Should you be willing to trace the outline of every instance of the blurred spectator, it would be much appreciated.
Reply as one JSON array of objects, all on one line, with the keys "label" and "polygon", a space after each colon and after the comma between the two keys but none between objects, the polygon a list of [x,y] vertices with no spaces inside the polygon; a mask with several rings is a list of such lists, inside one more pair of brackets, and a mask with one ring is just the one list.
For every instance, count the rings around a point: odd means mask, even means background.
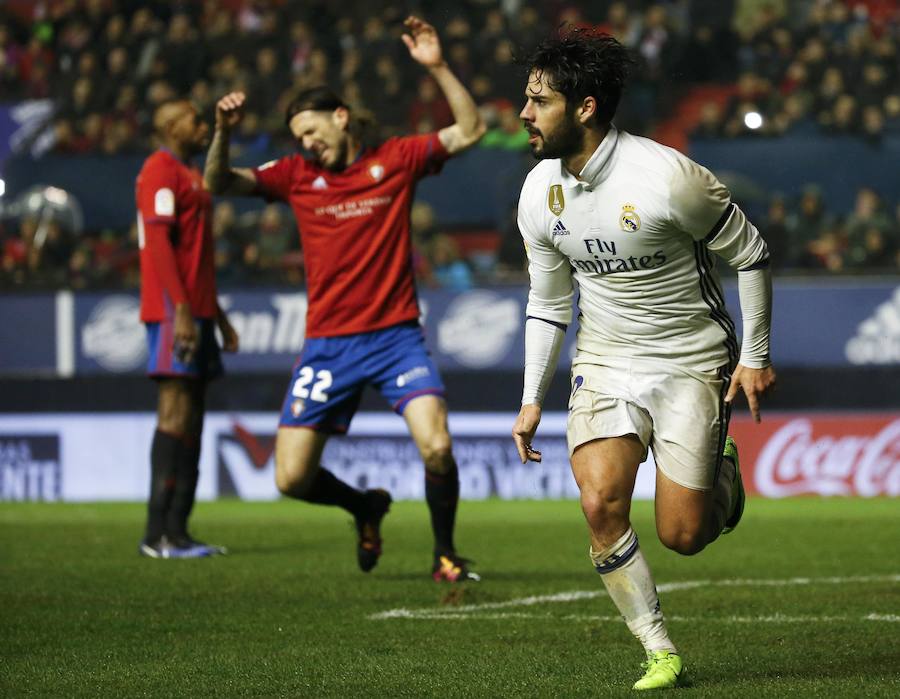
[{"label": "blurred spectator", "polygon": [[214,242],[214,252],[217,281],[224,285],[237,281],[241,278],[238,268],[241,263],[242,239],[237,222],[237,217],[234,206],[231,201],[225,200],[217,203],[214,208],[212,226]]},{"label": "blurred spectator", "polygon": [[767,30],[784,18],[787,13],[788,0],[736,0],[732,25],[734,29],[742,39],[747,40]]},{"label": "blurred spectator", "polygon": [[866,142],[872,145],[880,145],[884,132],[885,124],[884,117],[879,107],[875,105],[869,105],[864,107],[861,119],[860,131]]},{"label": "blurred spectator", "polygon": [[881,199],[873,189],[863,188],[858,191],[854,211],[847,219],[846,230],[848,246],[847,255],[848,267],[874,269],[896,268],[896,258],[898,250],[897,233],[883,207]]},{"label": "blurred spectator", "polygon": [[[271,111],[274,107],[287,81],[286,75],[279,70],[278,58],[274,49],[268,46],[260,49],[255,56],[255,70],[253,79],[251,83],[251,91],[252,103],[256,111],[263,113]],[[255,128],[260,129],[259,122]]]},{"label": "blurred spectator", "polygon": [[857,101],[851,94],[841,94],[835,101],[832,108],[821,113],[819,119],[821,125],[832,135],[845,135],[857,133],[859,121],[858,118]]},{"label": "blurred spectator", "polygon": [[493,95],[509,100],[514,104],[524,104],[524,82],[526,77],[523,71],[515,62],[514,46],[509,39],[502,39],[495,44],[493,50],[486,63],[487,71],[485,75],[490,82]]},{"label": "blurred spectator", "polygon": [[122,46],[116,46],[105,55],[105,69],[98,93],[98,101],[103,110],[111,110],[115,105],[119,93],[130,81],[129,60],[127,50]]},{"label": "blurred spectator", "polygon": [[485,122],[489,127],[487,132],[480,142],[480,146],[484,148],[495,148],[513,151],[526,151],[529,147],[529,136],[518,116],[519,111],[513,104],[506,100],[498,100],[482,109],[485,113]]},{"label": "blurred spectator", "polygon": [[429,75],[420,79],[416,96],[409,109],[408,125],[413,132],[424,133],[444,128],[453,123],[452,113],[446,100],[434,81]]},{"label": "blurred spectator", "polygon": [[637,45],[642,33],[641,16],[637,13],[630,13],[626,2],[612,2],[608,8],[605,22],[599,25],[598,29],[611,35],[626,46],[633,48]]},{"label": "blurred spectator", "polygon": [[472,288],[473,282],[471,270],[461,257],[458,244],[455,239],[448,235],[439,233],[431,240],[430,248],[432,273],[435,280],[439,286],[456,291],[463,291]]},{"label": "blurred spectator", "polygon": [[275,271],[283,268],[285,255],[289,249],[294,238],[290,223],[284,216],[285,209],[277,204],[269,204],[263,210],[259,219],[256,241],[259,251],[259,266],[261,270]]},{"label": "blurred spectator", "polygon": [[792,260],[791,243],[791,234],[788,224],[788,212],[787,203],[784,197],[779,194],[772,198],[767,215],[760,229],[768,247],[772,266],[775,271],[780,270],[789,265]]},{"label": "blurred spectator", "polygon": [[818,234],[806,247],[806,266],[813,268],[819,267],[832,272],[841,272],[844,267],[845,235],[837,221],[831,221],[829,225],[819,230]]},{"label": "blurred spectator", "polygon": [[433,275],[429,252],[430,243],[437,233],[434,211],[430,205],[420,201],[413,204],[410,214],[410,225],[413,255],[413,268],[417,281],[427,286],[435,286],[437,283]]},{"label": "blurred spectator", "polygon": [[305,22],[298,21],[291,24],[289,38],[289,45],[290,69],[293,74],[301,74],[306,71],[311,53],[315,46],[311,29]]},{"label": "blurred spectator", "polygon": [[703,104],[701,109],[699,122],[690,135],[693,138],[717,138],[722,134],[723,122],[722,110],[718,103],[714,101],[710,101]]},{"label": "blurred spectator", "polygon": [[821,191],[818,186],[811,184],[804,187],[800,200],[798,210],[788,217],[787,224],[789,235],[788,255],[786,261],[789,266],[808,267],[813,267],[817,264],[813,256],[817,255],[820,261],[826,249],[820,245],[817,253],[813,253],[811,246],[814,242],[819,240],[823,231],[832,229],[834,220],[826,210]]},{"label": "blurred spectator", "polygon": [[168,67],[167,77],[178,93],[183,94],[187,93],[192,85],[200,78],[205,59],[205,52],[204,43],[199,41],[197,32],[193,29],[191,19],[186,13],[176,13],[171,18],[166,35],[160,49],[160,55],[165,61]]},{"label": "blurred spectator", "polygon": [[23,51],[15,40],[8,25],[0,23],[0,94],[13,94],[23,79],[20,75],[19,62]]},{"label": "blurred spectator", "polygon": [[86,241],[81,241],[75,247],[68,261],[67,268],[67,285],[75,289],[82,289],[94,286],[96,283],[92,253],[90,242]]},{"label": "blurred spectator", "polygon": [[260,117],[256,111],[248,111],[230,139],[235,157],[251,154],[257,157],[268,152],[271,144],[271,140],[266,132],[260,128]]}]

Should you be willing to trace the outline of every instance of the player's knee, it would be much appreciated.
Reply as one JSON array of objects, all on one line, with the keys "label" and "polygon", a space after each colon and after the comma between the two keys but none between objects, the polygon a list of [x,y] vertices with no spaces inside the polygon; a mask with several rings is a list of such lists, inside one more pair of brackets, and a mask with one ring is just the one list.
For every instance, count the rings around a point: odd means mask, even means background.
[{"label": "player's knee", "polygon": [[306,494],[311,484],[311,479],[308,472],[297,464],[292,464],[276,460],[275,477],[276,486],[281,494],[297,498],[302,497]]},{"label": "player's knee", "polygon": [[454,459],[452,453],[452,446],[449,437],[445,438],[436,438],[420,449],[422,459],[426,469],[430,472],[440,474],[445,474],[450,472],[455,465]]},{"label": "player's knee", "polygon": [[161,411],[158,415],[158,429],[169,434],[180,435],[185,435],[193,432],[192,428],[194,427],[195,421],[191,420],[189,416],[185,416],[177,411]]},{"label": "player's knee", "polygon": [[628,500],[615,493],[599,491],[581,492],[581,506],[589,526],[596,536],[601,536],[613,530],[621,529],[622,523],[628,521]]},{"label": "player's knee", "polygon": [[279,492],[284,495],[292,495],[292,490],[296,483],[296,479],[289,472],[284,469],[276,467],[275,476],[275,480],[276,486]]},{"label": "player's knee", "polygon": [[662,544],[667,548],[683,555],[689,556],[694,555],[702,551],[706,544],[702,531],[698,528],[686,526],[672,526],[658,529],[659,538]]},{"label": "player's knee", "polygon": [[174,434],[187,434],[191,432],[197,421],[188,402],[184,400],[180,400],[177,394],[170,397],[161,397],[157,412],[157,419],[159,430]]}]

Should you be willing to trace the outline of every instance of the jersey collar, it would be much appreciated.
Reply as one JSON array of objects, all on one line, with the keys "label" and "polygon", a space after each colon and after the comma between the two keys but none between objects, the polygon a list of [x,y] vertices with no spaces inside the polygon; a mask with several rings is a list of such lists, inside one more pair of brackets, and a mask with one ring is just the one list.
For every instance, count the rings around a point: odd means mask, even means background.
[{"label": "jersey collar", "polygon": [[187,166],[191,166],[190,160],[185,161],[178,157],[173,151],[166,147],[163,146],[158,149],[162,152],[167,154],[177,161]]},{"label": "jersey collar", "polygon": [[560,166],[563,185],[567,187],[574,187],[581,186],[589,189],[597,186],[607,178],[611,169],[613,156],[618,140],[618,131],[615,126],[611,124],[609,130],[598,147],[583,167],[577,178],[570,173],[560,162]]}]

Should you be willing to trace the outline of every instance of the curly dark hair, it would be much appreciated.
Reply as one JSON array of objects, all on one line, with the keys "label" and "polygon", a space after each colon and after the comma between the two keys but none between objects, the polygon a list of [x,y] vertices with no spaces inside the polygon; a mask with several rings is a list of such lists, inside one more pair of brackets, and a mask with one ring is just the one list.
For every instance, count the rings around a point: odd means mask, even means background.
[{"label": "curly dark hair", "polygon": [[565,96],[567,103],[571,105],[587,96],[596,97],[598,104],[597,120],[601,124],[607,124],[612,121],[625,86],[630,68],[634,62],[627,48],[610,35],[595,30],[571,27],[561,30],[558,36],[544,40],[520,59],[520,63],[528,69],[529,74],[533,71],[544,72],[550,87]]}]

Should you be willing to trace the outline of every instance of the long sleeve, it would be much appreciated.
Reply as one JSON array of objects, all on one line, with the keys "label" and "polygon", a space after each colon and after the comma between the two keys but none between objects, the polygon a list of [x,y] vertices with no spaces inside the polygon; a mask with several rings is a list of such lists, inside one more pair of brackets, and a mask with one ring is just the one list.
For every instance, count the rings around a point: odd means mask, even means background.
[{"label": "long sleeve", "polygon": [[555,372],[567,325],[571,322],[574,291],[571,266],[567,258],[549,242],[534,223],[528,211],[528,188],[526,184],[519,203],[518,226],[526,247],[530,284],[525,331],[525,363],[523,397],[522,404],[533,403],[540,404]]}]

